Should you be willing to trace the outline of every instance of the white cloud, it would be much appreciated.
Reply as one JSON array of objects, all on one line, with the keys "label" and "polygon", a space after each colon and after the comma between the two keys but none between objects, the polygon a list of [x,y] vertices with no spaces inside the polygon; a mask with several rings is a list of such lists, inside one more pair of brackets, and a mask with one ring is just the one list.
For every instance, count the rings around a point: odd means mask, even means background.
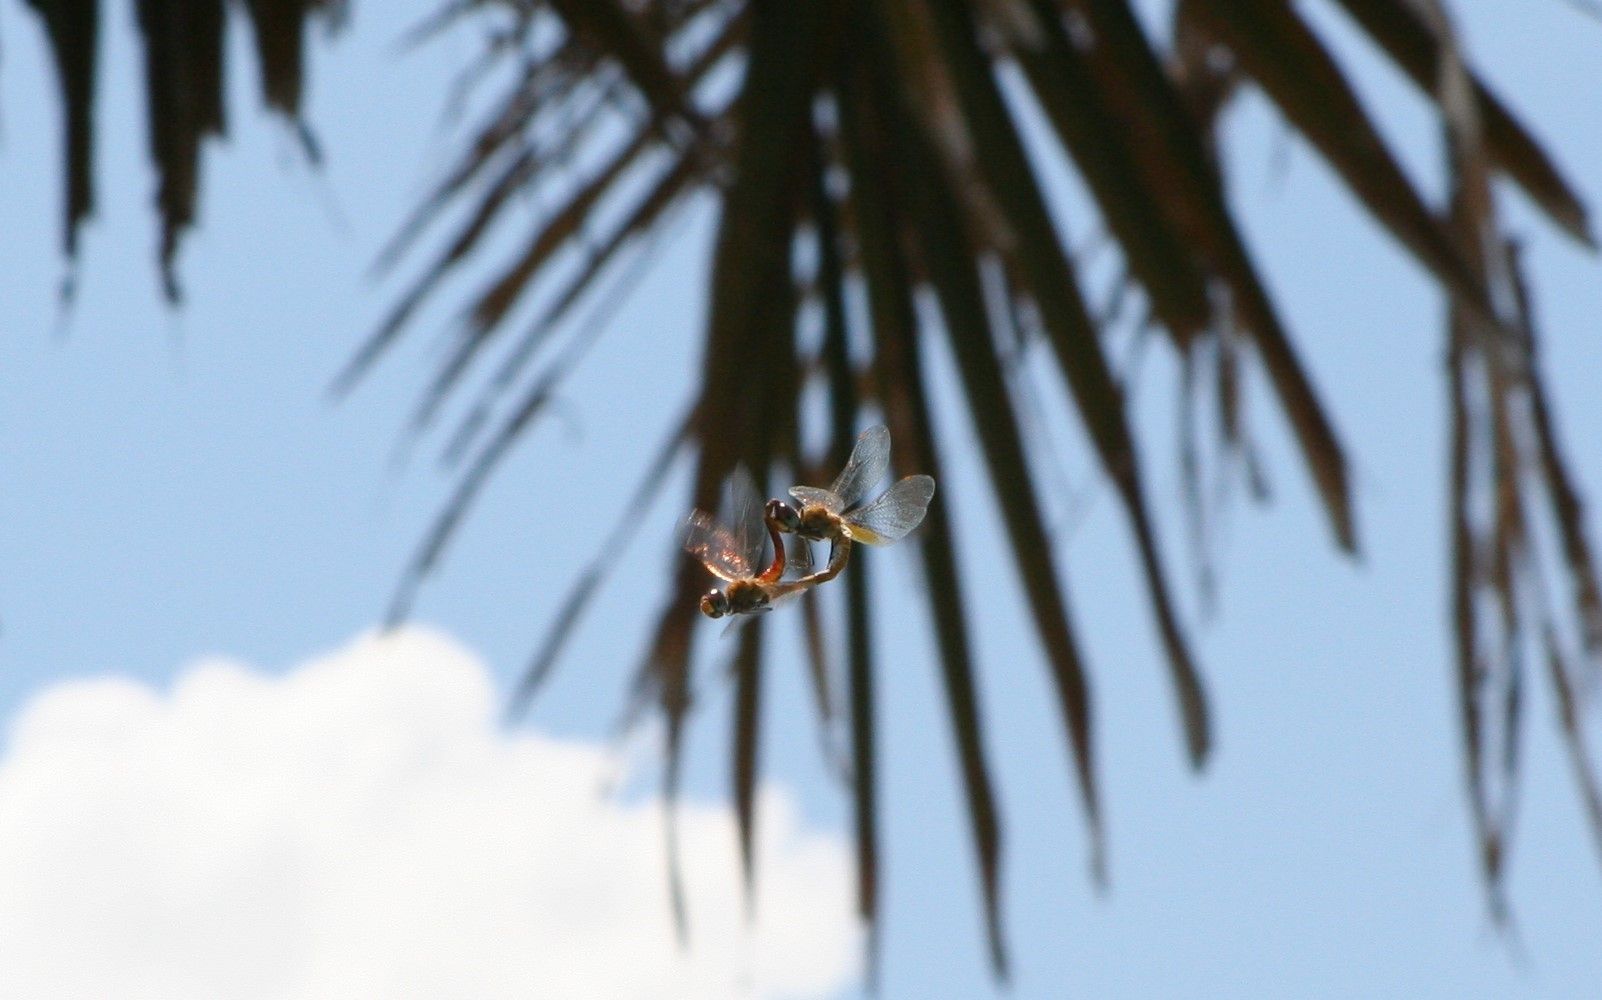
[{"label": "white cloud", "polygon": [[846,850],[836,837],[804,831],[786,796],[768,788],[762,801],[761,892],[754,929],[741,910],[732,815],[728,809],[684,803],[680,823],[693,937],[688,953],[677,949],[666,901],[661,809],[655,800],[627,805],[604,793],[624,763],[606,748],[497,731],[493,693],[480,662],[433,632],[410,631],[368,639],[274,679],[224,661],[196,665],[165,695],[123,680],[64,683],[42,693],[21,710],[0,763],[0,997],[132,1000],[370,998],[687,998],[827,996],[852,980],[858,959]]}]

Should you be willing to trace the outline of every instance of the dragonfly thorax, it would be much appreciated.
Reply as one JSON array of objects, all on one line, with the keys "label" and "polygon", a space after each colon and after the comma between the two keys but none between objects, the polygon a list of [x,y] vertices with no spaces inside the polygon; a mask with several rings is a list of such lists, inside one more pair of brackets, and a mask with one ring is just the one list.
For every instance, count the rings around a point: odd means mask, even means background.
[{"label": "dragonfly thorax", "polygon": [[822,505],[809,503],[804,505],[799,513],[799,524],[795,530],[798,535],[812,541],[822,541],[831,540],[842,534],[840,517]]},{"label": "dragonfly thorax", "polygon": [[769,604],[770,594],[764,585],[754,580],[741,579],[730,582],[726,589],[727,613],[734,614],[748,613],[762,609]]}]

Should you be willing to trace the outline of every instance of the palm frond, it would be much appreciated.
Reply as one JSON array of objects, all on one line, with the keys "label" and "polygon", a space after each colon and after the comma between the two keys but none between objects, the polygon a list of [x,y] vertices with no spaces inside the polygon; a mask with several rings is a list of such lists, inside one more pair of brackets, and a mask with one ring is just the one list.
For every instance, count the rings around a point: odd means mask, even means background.
[{"label": "palm frond", "polygon": [[[1506,174],[1556,223],[1582,244],[1595,246],[1585,205],[1538,142],[1484,82],[1465,68],[1483,130],[1486,149],[1497,169]],[[1432,93],[1441,73],[1442,44],[1415,8],[1401,0],[1338,0],[1355,22],[1381,47],[1421,90]]]},{"label": "palm frond", "polygon": [[762,677],[763,627],[759,621],[743,628],[730,672],[735,684],[732,785],[737,825],[740,862],[748,909],[754,905],[755,859],[753,844],[755,825],[755,794],[758,771]]},{"label": "palm frond", "polygon": [[[1181,460],[1195,540],[1207,533],[1196,438],[1209,412],[1222,450],[1218,476],[1242,476],[1255,495],[1267,493],[1241,408],[1243,368],[1256,360],[1276,394],[1340,548],[1357,550],[1347,454],[1229,206],[1214,133],[1231,98],[1256,85],[1333,168],[1362,207],[1416,257],[1453,306],[1453,465],[1456,620],[1465,763],[1486,884],[1499,914],[1506,829],[1517,775],[1525,684],[1519,643],[1578,621],[1584,658],[1602,652],[1602,620],[1576,491],[1555,446],[1533,355],[1529,319],[1508,312],[1510,270],[1490,265],[1464,231],[1499,232],[1483,177],[1446,213],[1430,206],[1396,160],[1328,45],[1292,6],[1267,0],[1176,6],[1173,56],[1165,56],[1124,0],[918,0],[834,1],[800,11],[774,1],[698,5],[717,25],[699,60],[674,63],[690,20],[680,4],[552,10],[573,44],[599,56],[591,75],[616,71],[648,111],[643,121],[619,106],[629,136],[531,232],[524,250],[470,306],[463,336],[425,401],[425,415],[444,403],[525,299],[544,295],[543,313],[502,359],[464,427],[481,426],[622,241],[655,228],[667,207],[711,186],[721,203],[695,445],[700,453],[691,501],[705,505],[735,462],[812,471],[839,461],[863,412],[875,406],[894,430],[900,472],[941,469],[920,360],[929,336],[945,335],[1063,716],[1098,881],[1106,873],[1090,687],[1039,499],[1037,456],[1026,447],[1000,346],[1037,328],[1129,522],[1193,764],[1204,762],[1212,735],[1204,690],[1169,584],[1144,487],[1139,442],[1101,339],[1116,314],[1088,309],[1060,216],[1042,193],[1045,168],[1030,157],[1014,102],[1031,99],[1088,190],[1130,279],[1185,366]],[[1437,103],[1459,155],[1452,170],[1508,175],[1572,237],[1590,240],[1584,206],[1533,137],[1462,62],[1443,27],[1403,4],[1341,0],[1366,34]],[[993,967],[1003,977],[1008,964],[1001,918],[1001,830],[986,755],[955,521],[937,503],[918,544],[974,843]],[[853,567],[843,584],[860,913],[871,929],[879,919],[873,674],[866,567]],[[498,217],[508,189],[549,182],[528,166],[529,140],[507,129],[492,144],[499,170],[453,178],[436,206],[476,198],[467,222],[379,332],[387,342],[438,289],[444,272],[478,259],[480,233]],[[681,569],[672,606],[663,613],[638,691],[654,693],[668,719],[670,776],[687,707],[694,577]],[[759,731],[760,640],[751,637],[738,650],[734,792],[748,846]],[[620,180],[650,156],[666,155],[674,180],[641,199],[560,283],[538,290],[574,237],[629,196]],[[1574,600],[1564,615],[1531,615],[1532,519],[1539,508],[1554,518]],[[825,374],[832,457],[800,454],[800,381]],[[823,615],[813,606],[804,615],[821,725],[829,726]],[[744,80],[732,102],[716,87],[697,86],[727,54],[744,62]],[[1574,707],[1573,654],[1547,643],[1548,679]],[[1581,728],[1563,718],[1585,801],[1598,799]],[[821,354],[809,360],[796,324],[814,303],[822,308]],[[1491,483],[1498,499],[1490,528],[1474,524],[1469,495]],[[1534,466],[1545,484],[1542,505],[1509,487]],[[1005,93],[997,71],[1009,62],[1019,69],[1026,95]],[[1441,89],[1457,65],[1467,99],[1454,100]],[[854,339],[851,299],[862,295],[867,327]],[[1197,408],[1201,375],[1210,379],[1214,410]],[[1484,126],[1466,139],[1464,102]],[[814,248],[810,274],[794,254],[798,245]],[[1500,365],[1485,392],[1467,386]],[[660,58],[641,60],[641,39],[659,48]],[[1488,645],[1489,613],[1504,636]]]},{"label": "palm frond", "polygon": [[[402,578],[391,619],[402,617],[494,471],[544,412],[566,372],[605,331],[604,319],[572,332],[579,302],[616,299],[608,280],[698,194],[719,203],[702,366],[687,424],[673,424],[637,494],[647,504],[680,454],[695,454],[690,504],[714,508],[718,484],[742,461],[771,483],[838,465],[870,412],[894,429],[897,471],[941,474],[953,447],[933,420],[923,359],[940,336],[957,359],[962,415],[972,426],[1059,707],[1098,881],[1106,872],[1091,688],[1040,494],[1054,455],[1026,445],[1014,366],[1049,363],[1123,508],[1193,763],[1205,761],[1212,735],[1204,687],[1166,571],[1140,456],[1150,432],[1134,425],[1105,340],[1132,313],[1139,332],[1158,325],[1182,364],[1180,458],[1193,545],[1205,551],[1204,434],[1219,441],[1215,475],[1266,493],[1240,386],[1253,370],[1271,385],[1339,549],[1358,549],[1347,450],[1227,198],[1219,130],[1232,98],[1255,87],[1328,165],[1367,214],[1413,256],[1448,304],[1450,606],[1465,781],[1491,912],[1506,914],[1505,866],[1531,679],[1551,685],[1578,792],[1602,849],[1602,788],[1586,725],[1602,656],[1602,598],[1580,492],[1556,439],[1527,282],[1498,210],[1498,178],[1510,180],[1567,236],[1591,246],[1589,212],[1553,159],[1461,51],[1443,0],[1336,0],[1362,34],[1435,105],[1446,141],[1448,205],[1431,205],[1386,142],[1334,44],[1286,0],[1176,1],[1169,36],[1148,30],[1127,0],[448,0],[417,38],[484,21],[495,26],[461,86],[503,83],[456,157],[379,258],[384,269],[426,252],[426,260],[334,384],[348,391],[434,301],[459,298],[461,321],[411,426],[422,435],[456,402],[466,408],[444,448],[460,482]],[[915,542],[957,755],[993,967],[1003,977],[1009,964],[1002,918],[1002,823],[993,789],[970,623],[979,611],[963,578],[962,529],[942,492]],[[140,0],[165,280],[176,296],[175,254],[194,214],[202,139],[224,130],[221,0]],[[876,676],[868,562],[856,560],[843,578],[845,642],[831,641],[830,592],[808,607],[805,624],[821,726],[833,725],[827,649],[844,648],[859,911],[872,932],[880,918]],[[99,5],[91,0],[28,0],[46,25],[64,99],[66,252],[95,202],[90,174]],[[691,699],[699,569],[681,557],[634,682],[632,711],[654,705],[666,721],[664,780],[671,820]],[[318,0],[248,0],[267,106],[295,118],[303,89],[303,26]],[[764,646],[759,627],[737,648],[733,781],[747,886],[751,886]],[[1069,227],[1045,193],[1061,163],[1079,174],[1122,274],[1105,311],[1087,304],[1087,266],[1068,251]],[[531,666],[517,704],[547,676],[606,571],[604,558],[583,573]],[[493,239],[529,190],[551,207],[496,261]],[[829,443],[814,455],[801,447],[821,420]],[[812,379],[825,382],[827,404],[813,413]],[[675,854],[671,890],[683,924]],[[483,284],[453,291],[467,273]]]},{"label": "palm frond", "polygon": [[[877,361],[878,390],[887,423],[900,444],[892,453],[897,477],[921,471],[942,481],[920,363],[913,276],[899,239],[903,230],[906,192],[897,190],[897,179],[905,182],[904,172],[893,171],[892,127],[859,92],[879,86],[869,64],[884,44],[860,13],[855,18],[854,46],[839,53],[837,66],[842,152],[854,182],[851,197]],[[1001,832],[986,756],[961,584],[948,508],[940,503],[927,514],[919,546],[951,724],[956,739],[971,831],[977,858],[992,967],[1004,976],[1009,965],[1001,916]],[[855,422],[850,408],[839,401],[850,396],[843,314],[828,341],[836,400],[833,466],[840,465],[849,449]],[[847,579],[849,605],[862,622],[852,624],[854,714],[857,699],[872,699],[866,643],[858,656],[856,630],[866,631],[866,589],[866,569],[853,566],[855,577]],[[859,873],[861,897],[872,902],[872,883],[867,873]],[[872,781],[859,760],[856,782]],[[865,903],[862,914],[872,928],[875,911]],[[832,226],[820,226],[820,239],[833,236]],[[830,216],[820,189],[821,215]]]},{"label": "palm frond", "polygon": [[98,0],[28,0],[42,19],[51,48],[60,88],[65,141],[63,167],[66,191],[63,227],[63,247],[69,259],[76,255],[78,227],[92,213],[94,205],[93,174],[93,110],[98,64],[100,15]]},{"label": "palm frond", "polygon": [[[205,138],[225,135],[225,34],[229,7],[220,0],[136,0],[135,22],[142,41],[149,149],[158,179],[156,202],[161,232],[157,258],[165,294],[174,303],[182,296],[175,262],[184,232],[193,225],[201,177],[200,151]],[[94,209],[93,162],[100,25],[104,19],[101,0],[27,0],[43,21],[57,71],[64,124],[64,192],[63,245],[70,264],[77,253],[79,229]],[[337,19],[341,0],[247,0],[243,7],[256,43],[264,104],[294,122],[309,156],[316,161],[318,148],[300,114],[305,75],[304,42],[306,23],[315,12]]]},{"label": "palm frond", "polygon": [[[1532,307],[1513,244],[1502,234],[1491,181],[1497,165],[1481,89],[1466,68],[1447,11],[1433,3],[1423,6],[1438,65],[1436,97],[1441,109],[1452,195],[1450,222],[1462,253],[1480,279],[1508,304],[1506,324],[1490,324],[1455,300],[1448,313],[1453,567],[1452,611],[1459,664],[1457,674],[1469,801],[1491,913],[1499,920],[1507,919],[1506,864],[1508,842],[1518,801],[1525,693],[1530,661],[1545,661],[1559,711],[1561,735],[1573,762],[1578,791],[1602,848],[1602,797],[1576,707],[1572,660],[1588,657],[1596,671],[1597,574],[1579,519],[1578,499],[1556,446],[1536,365],[1537,337]],[[1555,528],[1572,589],[1567,609],[1547,594],[1547,581],[1560,574],[1538,540],[1544,506]]]}]

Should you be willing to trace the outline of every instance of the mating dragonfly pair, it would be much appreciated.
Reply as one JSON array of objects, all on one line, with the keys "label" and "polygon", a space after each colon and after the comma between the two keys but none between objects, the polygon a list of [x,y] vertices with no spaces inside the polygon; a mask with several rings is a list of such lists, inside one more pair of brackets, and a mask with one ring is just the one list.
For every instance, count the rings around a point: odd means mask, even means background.
[{"label": "mating dragonfly pair", "polygon": [[[702,597],[699,608],[709,619],[735,615],[731,628],[748,616],[762,613],[838,575],[846,565],[854,542],[880,546],[902,539],[922,522],[936,485],[930,475],[905,477],[871,502],[867,498],[888,472],[890,442],[888,430],[880,424],[861,433],[846,465],[828,489],[796,485],[789,492],[796,504],[769,499],[758,516],[758,493],[749,471],[738,467],[728,482],[727,523],[698,508],[689,516],[684,548],[725,584]],[[808,542],[831,542],[830,560],[823,569],[813,573]],[[762,568],[764,526],[773,550],[773,560]],[[787,561],[784,534],[796,535],[795,556]]]}]

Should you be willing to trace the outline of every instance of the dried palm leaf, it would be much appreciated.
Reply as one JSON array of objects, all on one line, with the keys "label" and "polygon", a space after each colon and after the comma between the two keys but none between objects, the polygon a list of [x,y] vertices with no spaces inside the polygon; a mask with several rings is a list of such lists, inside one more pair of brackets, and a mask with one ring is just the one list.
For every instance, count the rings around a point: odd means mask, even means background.
[{"label": "dried palm leaf", "polygon": [[[1211,735],[1203,688],[1168,585],[1139,460],[1144,438],[1125,405],[1134,374],[1116,375],[1105,343],[1121,312],[1089,310],[1066,226],[1044,194],[1060,163],[1080,175],[1116,259],[1113,303],[1137,300],[1183,360],[1181,465],[1199,558],[1217,503],[1204,499],[1203,421],[1215,422],[1217,477],[1240,475],[1260,494],[1263,475],[1242,410],[1242,382],[1256,366],[1272,386],[1340,548],[1357,550],[1347,454],[1228,202],[1217,128],[1232,97],[1258,87],[1379,223],[1417,259],[1447,300],[1452,628],[1470,814],[1493,913],[1506,913],[1505,858],[1518,785],[1529,663],[1544,662],[1580,795],[1602,848],[1602,796],[1587,726],[1602,644],[1602,603],[1579,490],[1557,443],[1526,282],[1497,210],[1496,178],[1509,178],[1570,237],[1591,243],[1587,210],[1548,153],[1466,59],[1439,0],[1337,0],[1365,34],[1437,107],[1448,147],[1449,206],[1431,206],[1398,163],[1328,40],[1288,0],[1177,0],[1170,38],[1149,31],[1124,0],[453,0],[418,35],[486,21],[494,26],[462,85],[513,66],[486,119],[462,133],[460,154],[380,259],[388,267],[459,217],[335,385],[346,390],[460,273],[488,274],[418,411],[416,430],[476,384],[446,450],[462,478],[403,578],[392,615],[402,616],[491,474],[548,406],[562,377],[605,329],[600,321],[566,337],[576,305],[699,192],[719,203],[703,361],[692,416],[657,456],[640,489],[645,503],[678,453],[696,453],[690,503],[712,508],[719,483],[741,461],[768,478],[838,465],[864,415],[876,408],[895,432],[899,471],[936,472],[952,446],[932,419],[923,361],[933,337],[945,337],[958,362],[959,386],[1058,699],[1098,880],[1106,869],[1090,688],[1037,486],[1056,455],[1027,447],[1016,409],[1037,332],[1129,521],[1193,763],[1205,759]],[[202,138],[223,131],[222,0],[140,0],[165,278],[176,296],[175,252],[194,213]],[[1001,916],[1001,832],[984,735],[958,521],[937,500],[917,548],[959,762],[994,971],[1008,968]],[[821,726],[831,725],[825,647],[844,646],[860,915],[872,930],[880,919],[876,684],[867,560],[854,560],[843,582],[845,642],[832,642],[827,605],[810,607],[806,627]],[[28,0],[46,25],[64,98],[67,254],[95,201],[90,182],[99,5],[90,0]],[[671,824],[695,667],[697,567],[681,558],[634,684],[634,707],[655,704],[666,720],[665,783]],[[295,118],[303,89],[303,26],[316,0],[248,0],[267,105]],[[752,629],[737,648],[734,783],[747,888],[751,887],[764,641]],[[489,262],[486,238],[525,191],[559,192],[509,260]],[[530,670],[525,692],[545,678],[603,572],[584,572]],[[824,416],[829,446],[804,454],[802,429]],[[811,378],[827,383],[825,413],[807,406]],[[821,348],[812,349],[802,328],[821,312]],[[1037,105],[1046,127],[1026,135],[1027,102]],[[1035,142],[1065,154],[1060,161],[1035,157]],[[676,854],[670,891],[683,918]]]}]

